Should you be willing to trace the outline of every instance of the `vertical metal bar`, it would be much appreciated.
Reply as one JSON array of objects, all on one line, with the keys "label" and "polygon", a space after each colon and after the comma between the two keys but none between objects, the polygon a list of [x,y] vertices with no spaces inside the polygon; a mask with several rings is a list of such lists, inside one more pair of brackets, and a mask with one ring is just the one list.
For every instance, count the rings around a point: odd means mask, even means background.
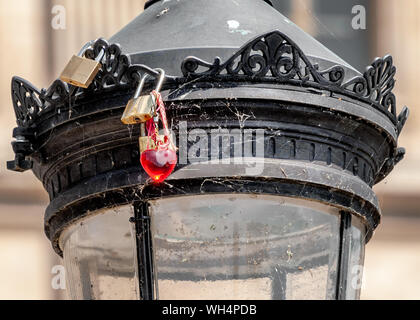
[{"label": "vertical metal bar", "polygon": [[95,300],[96,297],[94,296],[92,278],[91,280],[90,273],[89,261],[88,259],[85,259],[81,260],[79,265],[80,271],[80,279],[82,288],[82,296],[84,300]]},{"label": "vertical metal bar", "polygon": [[275,266],[272,272],[272,294],[271,298],[274,300],[286,300],[287,296],[286,295],[287,277],[287,273],[284,269],[279,266]]},{"label": "vertical metal bar", "polygon": [[143,300],[151,300],[155,299],[154,290],[153,256],[150,226],[150,217],[148,213],[148,204],[145,202],[134,203],[134,217],[131,221],[135,223],[136,238],[137,256],[140,297]]},{"label": "vertical metal bar", "polygon": [[351,234],[351,214],[347,212],[343,211],[339,213],[341,217],[340,232],[339,258],[338,265],[337,281],[336,298],[338,300],[345,300],[346,298],[347,279],[348,275],[348,271],[350,256]]}]

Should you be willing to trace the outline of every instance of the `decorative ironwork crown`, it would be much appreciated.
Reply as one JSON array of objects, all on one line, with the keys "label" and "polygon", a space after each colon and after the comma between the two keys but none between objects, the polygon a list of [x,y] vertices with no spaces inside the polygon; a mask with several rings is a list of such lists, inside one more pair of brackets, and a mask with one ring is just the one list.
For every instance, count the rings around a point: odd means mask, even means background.
[{"label": "decorative ironwork crown", "polygon": [[[404,107],[401,113],[397,117],[396,106],[396,98],[392,91],[395,84],[394,76],[396,72],[391,55],[375,59],[362,75],[346,81],[345,69],[338,65],[325,70],[320,70],[318,65],[312,63],[295,42],[282,33],[276,30],[259,36],[244,45],[233,56],[223,63],[217,56],[212,64],[195,57],[186,57],[181,66],[183,77],[166,76],[166,84],[179,84],[186,83],[192,80],[207,81],[264,82],[322,89],[341,94],[368,104],[387,116],[390,121],[394,124],[396,133],[400,133],[408,116],[408,108]],[[89,88],[85,89],[70,86],[60,80],[55,80],[48,89],[39,90],[27,81],[19,77],[12,77],[12,100],[19,127],[36,131],[36,127],[39,117],[44,113],[53,112],[59,108],[68,108],[74,105],[80,97],[109,90],[119,89],[123,87],[134,87],[140,79],[142,73],[146,72],[155,77],[159,74],[153,69],[147,66],[139,64],[132,64],[129,55],[123,54],[118,44],[109,44],[105,39],[97,39],[91,48],[86,51],[85,57],[95,59],[103,49],[105,53],[101,61],[102,67]]]}]

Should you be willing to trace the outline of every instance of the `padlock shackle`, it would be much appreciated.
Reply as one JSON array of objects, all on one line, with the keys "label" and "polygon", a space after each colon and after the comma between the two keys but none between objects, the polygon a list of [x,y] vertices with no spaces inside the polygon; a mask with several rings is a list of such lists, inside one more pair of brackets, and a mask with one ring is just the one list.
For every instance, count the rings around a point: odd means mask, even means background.
[{"label": "padlock shackle", "polygon": [[[142,91],[147,78],[150,76],[148,73],[144,73],[144,75],[142,76],[140,81],[138,85],[134,94],[134,98],[136,98],[140,97]],[[160,68],[156,68],[155,70],[160,74],[159,80],[155,89],[158,93],[161,89],[165,78],[165,72],[164,70]]]},{"label": "padlock shackle", "polygon": [[106,51],[102,48],[98,55],[95,59],[95,61],[100,62],[104,56],[105,52]]},{"label": "padlock shackle", "polygon": [[141,79],[138,85],[134,94],[134,98],[139,98],[142,91],[146,80],[149,76],[149,74],[145,73],[141,78]]},{"label": "padlock shackle", "polygon": [[160,68],[158,68],[154,69],[154,70],[159,72],[160,74],[158,83],[155,90],[158,92],[161,90],[163,83],[165,79],[165,72],[164,70]]},{"label": "padlock shackle", "polygon": [[[91,40],[92,41],[88,41],[80,50],[78,54],[79,57],[83,57],[86,51],[94,45],[95,41]],[[98,55],[95,59],[95,61],[100,62],[102,59],[105,53],[105,50],[102,48]]]},{"label": "padlock shackle", "polygon": [[78,56],[82,57],[86,51],[87,50],[96,42],[92,40],[90,41],[88,41],[80,50],[78,54]]}]

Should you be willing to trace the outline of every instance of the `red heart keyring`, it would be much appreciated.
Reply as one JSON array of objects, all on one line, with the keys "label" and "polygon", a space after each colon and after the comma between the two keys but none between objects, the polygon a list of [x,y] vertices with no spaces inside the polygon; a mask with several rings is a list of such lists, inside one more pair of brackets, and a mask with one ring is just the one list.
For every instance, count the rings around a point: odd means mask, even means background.
[{"label": "red heart keyring", "polygon": [[[168,127],[165,108],[161,95],[156,91],[152,91],[153,96],[154,94],[157,107],[156,111],[161,117],[152,119],[146,122],[146,126],[149,137],[155,147],[151,148],[147,144],[147,149],[142,152],[140,158],[141,165],[154,182],[161,183],[172,173],[177,163],[176,148],[172,141]],[[162,121],[164,131],[163,140],[158,138],[158,119]]]},{"label": "red heart keyring", "polygon": [[143,167],[146,172],[154,181],[159,183],[162,182],[171,174],[175,167],[177,162],[177,156],[175,151],[168,149],[162,149],[164,150],[156,149],[149,149],[142,152],[141,156],[140,161]]}]

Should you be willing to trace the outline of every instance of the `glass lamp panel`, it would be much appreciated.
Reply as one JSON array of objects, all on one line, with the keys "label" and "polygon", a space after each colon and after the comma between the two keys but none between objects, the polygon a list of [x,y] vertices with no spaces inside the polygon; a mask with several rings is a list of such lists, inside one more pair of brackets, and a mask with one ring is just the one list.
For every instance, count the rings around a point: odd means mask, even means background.
[{"label": "glass lamp panel", "polygon": [[94,215],[68,228],[62,235],[60,239],[60,244],[63,251],[63,255],[66,272],[67,288],[71,299],[138,299],[138,279],[136,273],[135,239],[132,235],[132,227],[129,220],[133,215],[133,206],[123,206],[118,208],[99,211]]},{"label": "glass lamp panel", "polygon": [[334,299],[336,294],[340,222],[338,209],[315,202],[278,196],[237,194],[185,196],[151,201],[150,211],[152,226],[153,249],[155,257],[156,285],[158,299]]},{"label": "glass lamp panel", "polygon": [[356,300],[360,299],[360,294],[362,283],[365,248],[366,227],[362,222],[360,218],[353,216],[352,219],[352,224],[350,230],[350,242],[349,246],[350,250],[350,255],[348,268],[346,292],[346,300]]}]

